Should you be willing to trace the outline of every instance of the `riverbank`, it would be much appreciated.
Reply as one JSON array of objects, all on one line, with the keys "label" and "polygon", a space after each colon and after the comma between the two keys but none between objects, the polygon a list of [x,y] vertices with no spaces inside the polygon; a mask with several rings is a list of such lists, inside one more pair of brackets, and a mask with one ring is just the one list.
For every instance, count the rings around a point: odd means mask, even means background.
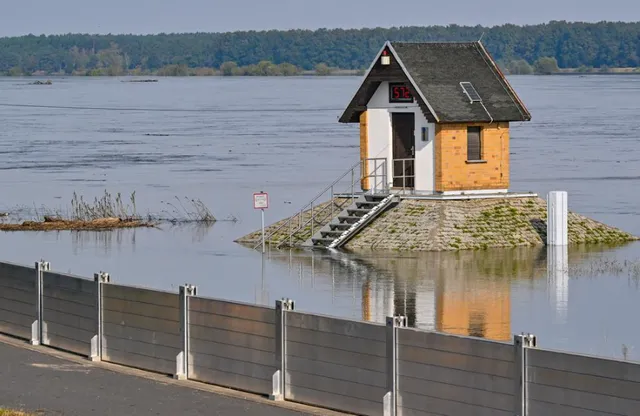
[{"label": "riverbank", "polygon": [[[546,201],[538,197],[521,197],[466,200],[421,200],[403,199],[395,206],[383,213],[345,245],[346,250],[421,251],[476,250],[496,248],[545,245],[546,239]],[[638,240],[636,236],[570,211],[568,219],[569,244],[617,244]],[[260,232],[256,231],[237,240],[241,244],[257,244],[260,240]],[[288,234],[283,230],[272,237],[273,245],[282,242],[287,245]],[[267,236],[279,228],[288,219],[284,219],[266,228]],[[293,240],[293,247],[300,247],[306,236]],[[303,219],[310,218],[310,213],[303,213]],[[324,224],[317,223],[317,230]],[[337,207],[340,201],[335,201]]]}]

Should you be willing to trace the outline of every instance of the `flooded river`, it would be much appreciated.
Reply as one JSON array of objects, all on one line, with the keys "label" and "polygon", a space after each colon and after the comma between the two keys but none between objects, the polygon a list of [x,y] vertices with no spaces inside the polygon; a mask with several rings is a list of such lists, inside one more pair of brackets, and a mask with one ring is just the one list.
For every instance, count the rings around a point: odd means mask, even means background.
[{"label": "flooded river", "polygon": [[[31,264],[41,258],[51,262],[54,270],[89,276],[98,271],[109,271],[114,281],[172,290],[185,283],[196,284],[203,295],[272,305],[281,296],[296,299],[296,309],[381,322],[388,313],[404,313],[415,327],[507,340],[516,332],[536,333],[540,346],[640,361],[640,338],[636,318],[640,312],[640,242],[618,247],[569,248],[568,259],[544,248],[472,252],[404,254],[393,253],[349,254],[271,252],[265,257],[232,241],[260,226],[260,215],[252,210],[251,193],[262,190],[270,192],[271,206],[266,214],[268,223],[291,214],[358,159],[358,126],[338,124],[337,118],[359,84],[358,77],[300,78],[163,78],[157,83],[128,83],[118,79],[56,78],[52,86],[27,85],[32,79],[0,78],[0,211],[42,211],[69,208],[74,191],[89,200],[108,192],[121,192],[126,201],[135,190],[137,212],[171,214],[182,209],[177,199],[199,198],[209,207],[220,220],[211,227],[163,225],[160,229],[119,230],[105,233],[0,233],[0,260]],[[570,209],[640,236],[640,117],[640,76],[595,76],[513,77],[509,79],[534,116],[532,122],[512,124],[511,190],[536,192],[543,196],[550,190],[568,190]]]}]

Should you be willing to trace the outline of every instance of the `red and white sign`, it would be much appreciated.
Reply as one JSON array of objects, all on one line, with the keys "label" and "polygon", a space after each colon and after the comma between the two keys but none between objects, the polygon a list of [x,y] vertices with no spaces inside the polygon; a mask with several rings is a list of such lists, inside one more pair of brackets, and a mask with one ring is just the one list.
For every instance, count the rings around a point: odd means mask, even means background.
[{"label": "red and white sign", "polygon": [[263,192],[258,192],[260,193],[254,193],[253,196],[254,209],[268,209],[269,205],[268,194]]}]

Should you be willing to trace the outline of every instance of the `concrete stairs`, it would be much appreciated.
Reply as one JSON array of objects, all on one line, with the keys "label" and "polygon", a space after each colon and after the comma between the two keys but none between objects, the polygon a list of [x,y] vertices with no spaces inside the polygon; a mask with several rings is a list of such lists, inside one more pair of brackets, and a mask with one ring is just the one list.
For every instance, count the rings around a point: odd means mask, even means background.
[{"label": "concrete stairs", "polygon": [[395,200],[395,196],[388,194],[365,194],[360,196],[351,204],[317,232],[304,245],[310,247],[337,248],[345,244],[359,232],[365,226],[382,212]]}]

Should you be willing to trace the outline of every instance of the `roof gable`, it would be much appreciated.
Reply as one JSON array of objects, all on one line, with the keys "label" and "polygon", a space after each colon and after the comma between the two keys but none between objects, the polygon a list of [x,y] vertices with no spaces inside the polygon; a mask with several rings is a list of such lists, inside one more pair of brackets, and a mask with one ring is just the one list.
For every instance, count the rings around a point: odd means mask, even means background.
[{"label": "roof gable", "polygon": [[[360,113],[366,110],[366,105],[377,88],[382,81],[399,81],[406,82],[428,120],[442,123],[461,122],[524,121],[532,119],[530,114],[484,47],[478,42],[407,43],[397,42],[387,42],[378,54],[365,76],[362,84],[340,119],[341,122],[357,122]],[[469,81],[478,93],[482,101],[471,101],[460,84]],[[379,57],[385,49],[392,56],[391,65],[382,67]]]},{"label": "roof gable", "polygon": [[[402,66],[402,64],[388,42],[387,42],[379,52],[365,75],[362,83],[339,120],[340,122],[349,123],[354,123],[359,121],[359,115],[367,109],[367,105],[377,90],[381,83],[385,81],[392,82],[402,82],[407,85],[422,111],[428,121],[435,123],[436,119],[431,110],[428,103],[421,97],[421,93],[411,80],[407,72]],[[385,66],[380,63],[380,56],[385,52],[392,56],[390,65]]]}]

